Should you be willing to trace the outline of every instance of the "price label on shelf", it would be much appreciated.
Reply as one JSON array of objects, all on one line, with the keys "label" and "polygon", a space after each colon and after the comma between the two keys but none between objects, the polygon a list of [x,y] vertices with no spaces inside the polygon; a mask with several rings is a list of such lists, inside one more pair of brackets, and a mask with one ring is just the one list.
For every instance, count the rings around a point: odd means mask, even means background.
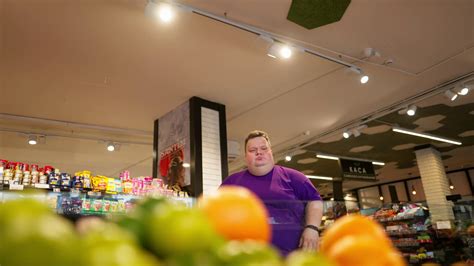
[{"label": "price label on shelf", "polygon": [[10,184],[9,187],[10,190],[23,190],[24,188],[24,186],[22,185],[14,184]]},{"label": "price label on shelf", "polygon": [[37,183],[36,185],[35,183],[35,188],[45,189],[49,189],[50,188],[49,184],[41,184]]},{"label": "price label on shelf", "polygon": [[449,221],[437,221],[436,224],[437,229],[451,229],[451,222]]}]

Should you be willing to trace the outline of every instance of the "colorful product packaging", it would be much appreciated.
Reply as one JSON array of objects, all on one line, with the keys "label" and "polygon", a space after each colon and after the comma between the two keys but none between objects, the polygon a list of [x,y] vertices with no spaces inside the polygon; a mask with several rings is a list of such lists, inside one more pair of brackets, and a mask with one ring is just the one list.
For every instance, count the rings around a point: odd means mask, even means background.
[{"label": "colorful product packaging", "polygon": [[106,193],[109,194],[115,194],[117,193],[115,184],[115,179],[113,178],[107,178]]}]

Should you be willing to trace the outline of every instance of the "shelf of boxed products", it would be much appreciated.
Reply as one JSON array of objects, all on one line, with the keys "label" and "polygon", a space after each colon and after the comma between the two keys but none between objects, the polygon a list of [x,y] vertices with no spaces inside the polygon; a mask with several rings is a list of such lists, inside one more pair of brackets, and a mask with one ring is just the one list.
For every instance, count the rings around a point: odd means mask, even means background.
[{"label": "shelf of boxed products", "polygon": [[[32,197],[46,203],[58,213],[66,215],[101,215],[126,213],[132,208],[136,199],[147,197],[168,197],[175,201],[180,201],[189,206],[194,205],[194,199],[189,197],[186,193],[171,190],[166,188],[160,179],[148,177],[131,177],[129,171],[123,171],[117,179],[100,175],[92,175],[91,171],[86,170],[77,172],[72,176],[67,173],[63,173],[51,166],[45,166],[41,168],[34,164],[30,165],[18,162],[9,162],[5,160],[0,160],[0,200],[3,201],[20,197]],[[17,193],[23,191],[28,193]]]},{"label": "shelf of boxed products", "polygon": [[428,209],[424,206],[420,204],[390,204],[389,206],[385,206],[374,213],[373,218],[379,222],[384,228],[387,233],[390,237],[394,246],[398,248],[403,254],[403,255],[410,264],[416,264],[430,261],[434,261],[434,252],[431,250],[432,248],[433,241],[428,229],[431,223],[428,217]]}]

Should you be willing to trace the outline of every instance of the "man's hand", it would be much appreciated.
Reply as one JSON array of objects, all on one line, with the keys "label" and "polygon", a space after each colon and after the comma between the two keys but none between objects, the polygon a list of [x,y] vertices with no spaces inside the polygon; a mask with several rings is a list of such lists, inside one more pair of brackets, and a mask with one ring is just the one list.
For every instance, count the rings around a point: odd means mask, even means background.
[{"label": "man's hand", "polygon": [[305,228],[303,232],[302,233],[300,240],[299,247],[306,251],[315,251],[318,249],[319,239],[319,232],[310,228]]}]

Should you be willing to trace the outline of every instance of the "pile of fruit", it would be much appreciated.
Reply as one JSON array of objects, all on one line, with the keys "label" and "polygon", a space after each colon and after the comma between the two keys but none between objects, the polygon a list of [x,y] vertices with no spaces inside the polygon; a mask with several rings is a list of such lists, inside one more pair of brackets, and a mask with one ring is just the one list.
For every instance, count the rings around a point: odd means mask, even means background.
[{"label": "pile of fruit", "polygon": [[173,266],[212,265],[235,266],[301,266],[305,265],[334,266],[365,265],[389,266],[405,265],[403,260],[393,247],[381,227],[375,222],[362,216],[349,215],[336,221],[324,234],[321,240],[320,252],[309,252],[297,251],[284,258],[269,243],[271,231],[267,221],[267,214],[263,204],[256,196],[246,189],[238,187],[224,187],[214,194],[198,199],[197,208],[189,208],[163,198],[145,200],[126,216],[118,217],[116,221],[107,221],[97,218],[85,218],[76,224],[76,228],[66,220],[50,211],[47,207],[31,199],[9,201],[0,205],[0,266],[30,265],[129,266],[151,266],[158,265]]}]

